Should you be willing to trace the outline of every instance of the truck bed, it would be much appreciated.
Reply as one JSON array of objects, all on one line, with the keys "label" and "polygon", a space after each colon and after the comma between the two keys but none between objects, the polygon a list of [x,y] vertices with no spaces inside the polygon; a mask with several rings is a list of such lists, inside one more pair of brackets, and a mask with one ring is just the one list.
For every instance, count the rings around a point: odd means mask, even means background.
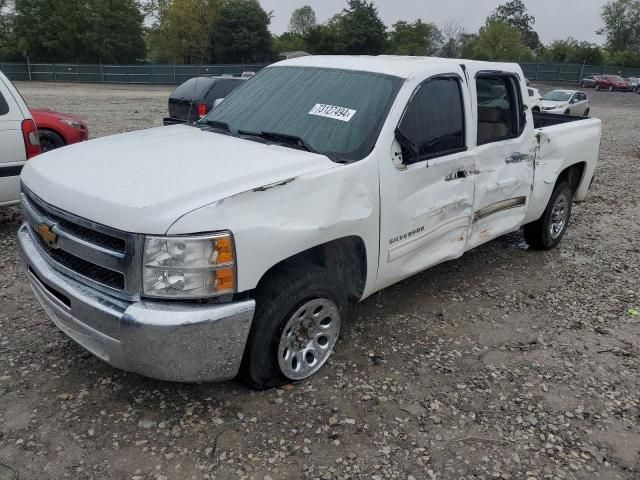
[{"label": "truck bed", "polygon": [[537,129],[572,122],[588,120],[588,117],[584,117],[571,115],[565,115],[555,114],[540,112],[533,112],[534,126]]}]

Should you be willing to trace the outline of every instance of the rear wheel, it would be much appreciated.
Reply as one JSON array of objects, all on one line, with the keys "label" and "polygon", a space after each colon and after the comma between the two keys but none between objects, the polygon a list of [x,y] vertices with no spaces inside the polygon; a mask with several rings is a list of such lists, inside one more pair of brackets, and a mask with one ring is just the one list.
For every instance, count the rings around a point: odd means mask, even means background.
[{"label": "rear wheel", "polygon": [[306,379],[313,375],[325,364],[332,352],[340,334],[341,324],[346,317],[348,301],[344,288],[325,268],[306,264],[283,267],[271,274],[262,282],[256,293],[256,312],[243,359],[242,376],[248,386],[260,390]]},{"label": "rear wheel", "polygon": [[582,83],[581,84],[581,88],[584,88],[582,89],[586,88],[586,84],[584,82]]},{"label": "rear wheel", "polygon": [[41,149],[43,153],[52,150],[62,147],[66,145],[66,143],[62,137],[57,133],[51,130],[45,129],[39,129],[38,132],[39,133]]},{"label": "rear wheel", "polygon": [[568,183],[564,182],[555,187],[545,211],[540,219],[524,226],[524,233],[525,239],[532,249],[541,250],[549,250],[554,248],[561,242],[569,223],[571,213],[573,193]]},{"label": "rear wheel", "polygon": [[595,90],[598,91],[600,91],[600,85],[598,84],[595,85]]}]

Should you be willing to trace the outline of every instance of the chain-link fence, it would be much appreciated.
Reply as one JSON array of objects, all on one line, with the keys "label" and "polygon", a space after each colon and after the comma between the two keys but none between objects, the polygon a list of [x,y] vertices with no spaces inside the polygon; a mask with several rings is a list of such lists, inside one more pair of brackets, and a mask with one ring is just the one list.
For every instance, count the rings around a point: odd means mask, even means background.
[{"label": "chain-link fence", "polygon": [[605,65],[565,64],[539,63],[523,63],[521,66],[526,77],[532,81],[561,82],[571,82],[578,83],[583,78],[589,75],[615,75],[619,74],[626,77],[640,77],[640,68],[627,68],[619,66]]},{"label": "chain-link fence", "polygon": [[265,64],[209,65],[112,65],[90,64],[55,64],[33,63],[0,63],[0,70],[12,80],[53,81],[103,83],[142,84],[180,84],[191,78],[198,76],[213,76],[228,75],[239,76],[246,72],[256,72],[265,67]]},{"label": "chain-link fence", "polygon": [[[27,63],[0,63],[0,69],[12,80],[54,81],[133,84],[180,84],[187,80],[196,76],[211,76],[228,75],[239,76],[246,72],[256,72],[265,67],[265,64],[195,65],[161,65],[157,64],[137,65],[63,64]],[[532,81],[563,82],[578,82],[587,75],[617,74],[640,77],[640,68],[627,68],[619,66],[540,63],[522,63],[521,66],[527,78]]]}]

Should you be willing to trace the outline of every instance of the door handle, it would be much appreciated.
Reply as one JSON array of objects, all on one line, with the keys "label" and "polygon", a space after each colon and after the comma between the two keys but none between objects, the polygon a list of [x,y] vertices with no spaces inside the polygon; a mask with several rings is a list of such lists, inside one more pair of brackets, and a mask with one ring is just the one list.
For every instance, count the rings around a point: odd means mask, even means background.
[{"label": "door handle", "polygon": [[525,153],[515,152],[510,155],[505,159],[505,163],[508,164],[516,163],[520,163],[524,161],[528,161],[531,157],[531,155]]},{"label": "door handle", "polygon": [[449,174],[445,177],[445,181],[453,181],[455,180],[467,178],[468,174],[470,173],[465,170],[459,170]]}]

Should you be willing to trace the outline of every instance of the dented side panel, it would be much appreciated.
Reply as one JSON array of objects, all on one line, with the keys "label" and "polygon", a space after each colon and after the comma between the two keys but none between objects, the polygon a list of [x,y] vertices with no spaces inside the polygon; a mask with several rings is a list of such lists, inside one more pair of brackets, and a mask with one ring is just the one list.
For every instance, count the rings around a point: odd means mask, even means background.
[{"label": "dented side panel", "polygon": [[236,244],[238,263],[238,291],[246,291],[255,288],[262,277],[271,267],[296,254],[318,245],[347,236],[359,236],[365,243],[368,264],[365,296],[370,293],[375,280],[378,257],[378,228],[379,208],[377,168],[374,158],[365,160],[333,169],[292,178],[238,194],[199,209],[178,220],[167,233],[172,234],[187,234],[199,231],[229,230],[233,232]]},{"label": "dented side panel", "polygon": [[584,161],[585,169],[577,191],[574,198],[577,202],[585,199],[595,171],[599,152],[602,125],[600,119],[589,119],[542,128],[537,130],[538,147],[536,157],[534,185],[530,203],[524,223],[537,220],[544,212],[559,176],[566,168]]}]

